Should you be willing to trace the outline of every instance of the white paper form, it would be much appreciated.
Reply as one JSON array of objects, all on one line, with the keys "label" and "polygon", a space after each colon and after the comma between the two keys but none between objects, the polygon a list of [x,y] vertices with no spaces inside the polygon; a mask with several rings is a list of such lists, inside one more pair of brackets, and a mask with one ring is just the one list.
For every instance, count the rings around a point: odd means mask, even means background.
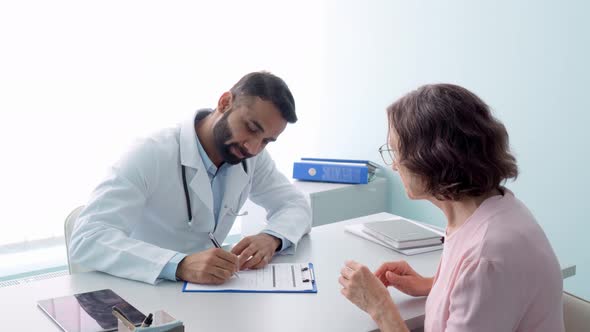
[{"label": "white paper form", "polygon": [[313,271],[313,265],[306,263],[280,263],[276,264],[270,264],[262,269],[238,271],[239,279],[234,276],[225,283],[221,285],[207,285],[188,283],[185,284],[183,291],[188,292],[194,291],[195,292],[312,292],[315,288],[315,277]]}]

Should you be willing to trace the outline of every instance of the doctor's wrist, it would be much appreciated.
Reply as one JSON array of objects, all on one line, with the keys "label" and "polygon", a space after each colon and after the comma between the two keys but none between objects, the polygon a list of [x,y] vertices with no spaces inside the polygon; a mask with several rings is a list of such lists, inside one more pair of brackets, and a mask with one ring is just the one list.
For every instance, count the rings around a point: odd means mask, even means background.
[{"label": "doctor's wrist", "polygon": [[260,235],[264,235],[269,237],[269,238],[273,240],[274,245],[274,252],[279,252],[286,248],[284,247],[287,246],[287,248],[290,244],[290,242],[278,234],[273,231],[269,230],[265,230],[260,233]]},{"label": "doctor's wrist", "polygon": [[273,251],[278,252],[282,247],[282,240],[279,238],[273,235],[269,234],[266,234],[273,240],[275,245],[275,250]]},{"label": "doctor's wrist", "polygon": [[176,272],[176,276],[175,274],[177,282],[178,281],[184,281],[184,280],[181,275],[183,270],[184,270],[183,267],[184,267],[183,264],[185,261],[185,257],[178,263]]},{"label": "doctor's wrist", "polygon": [[261,233],[267,236],[273,240],[275,245],[274,250],[276,252],[280,251],[282,247],[282,240],[278,237],[271,234],[265,233]]}]

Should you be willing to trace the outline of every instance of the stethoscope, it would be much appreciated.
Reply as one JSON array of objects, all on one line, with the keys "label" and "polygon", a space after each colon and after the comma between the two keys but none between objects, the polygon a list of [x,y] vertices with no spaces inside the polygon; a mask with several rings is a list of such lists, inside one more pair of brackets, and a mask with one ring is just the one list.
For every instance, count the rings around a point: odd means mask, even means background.
[{"label": "stethoscope", "polygon": [[[181,170],[183,183],[183,187],[186,201],[186,205],[188,218],[188,224],[191,225],[192,223],[192,213],[191,209],[190,198],[187,181],[186,176],[186,170],[184,165],[181,165]],[[229,210],[229,214],[236,217],[249,215],[247,210],[241,213],[237,213],[231,208],[226,205],[223,207]],[[242,161],[242,166],[247,174],[247,166],[245,161]]]}]

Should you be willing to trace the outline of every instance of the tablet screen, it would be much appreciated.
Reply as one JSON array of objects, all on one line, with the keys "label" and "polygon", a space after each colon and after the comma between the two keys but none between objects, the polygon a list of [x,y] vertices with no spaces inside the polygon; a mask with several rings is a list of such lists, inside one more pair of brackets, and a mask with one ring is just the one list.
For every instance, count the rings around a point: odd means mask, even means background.
[{"label": "tablet screen", "polygon": [[112,313],[112,307],[116,306],[136,325],[141,324],[145,316],[135,308],[110,289],[104,289],[96,291],[38,301],[38,306],[48,315],[66,332],[89,332],[112,331],[117,329],[117,320]]}]

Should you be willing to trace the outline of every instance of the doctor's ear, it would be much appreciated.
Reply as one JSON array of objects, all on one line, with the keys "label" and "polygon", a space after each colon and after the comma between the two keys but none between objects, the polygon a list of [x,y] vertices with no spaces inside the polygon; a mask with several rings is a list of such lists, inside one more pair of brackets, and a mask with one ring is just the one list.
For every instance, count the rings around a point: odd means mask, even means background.
[{"label": "doctor's ear", "polygon": [[221,97],[219,99],[217,109],[220,113],[224,113],[229,110],[231,109],[233,102],[233,96],[231,92],[228,91],[223,93]]}]

